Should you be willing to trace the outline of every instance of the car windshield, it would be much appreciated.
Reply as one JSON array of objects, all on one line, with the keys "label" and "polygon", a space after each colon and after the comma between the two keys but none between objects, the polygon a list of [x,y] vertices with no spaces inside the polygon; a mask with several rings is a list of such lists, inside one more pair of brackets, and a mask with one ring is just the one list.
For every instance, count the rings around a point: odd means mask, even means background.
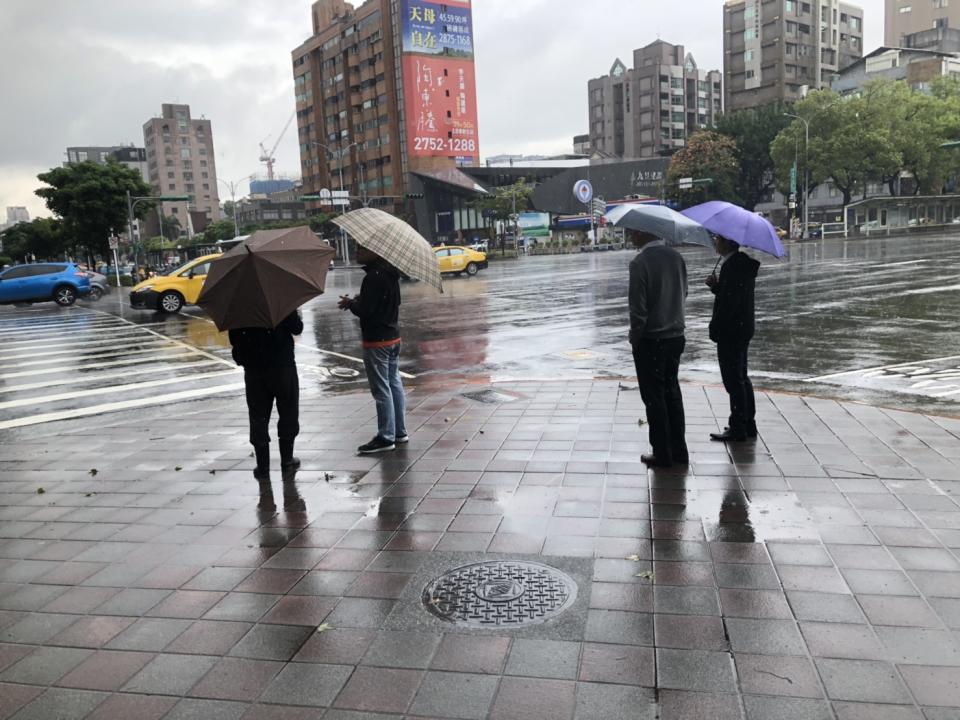
[{"label": "car windshield", "polygon": [[180,275],[186,271],[188,271],[188,266],[192,266],[196,261],[192,260],[165,272],[160,273],[161,275],[170,276],[176,276]]}]

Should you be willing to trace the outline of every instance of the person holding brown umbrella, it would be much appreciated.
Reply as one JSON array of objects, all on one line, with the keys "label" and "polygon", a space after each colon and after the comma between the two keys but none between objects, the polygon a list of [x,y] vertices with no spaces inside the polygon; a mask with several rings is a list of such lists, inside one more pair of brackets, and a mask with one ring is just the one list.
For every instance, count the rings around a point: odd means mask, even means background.
[{"label": "person holding brown umbrella", "polygon": [[245,386],[250,425],[250,440],[256,456],[255,478],[262,484],[270,480],[269,424],[274,402],[279,416],[277,431],[280,446],[281,470],[286,473],[299,469],[300,461],[293,455],[295,439],[299,432],[299,383],[294,351],[294,337],[303,332],[303,322],[297,310],[302,304],[322,293],[333,250],[307,227],[258,231],[247,240],[214,261],[207,276],[198,301],[221,331],[228,331],[234,360],[244,368]]},{"label": "person holding brown umbrella", "polygon": [[276,402],[278,417],[277,430],[281,460],[281,472],[293,472],[300,467],[300,460],[293,455],[295,439],[299,433],[299,381],[294,349],[294,337],[301,334],[304,326],[298,311],[294,311],[273,329],[252,327],[231,329],[228,334],[232,347],[232,355],[236,363],[244,368],[245,395],[248,409],[250,441],[254,448],[256,463],[253,475],[259,482],[270,481],[270,445],[269,424],[273,406]]}]

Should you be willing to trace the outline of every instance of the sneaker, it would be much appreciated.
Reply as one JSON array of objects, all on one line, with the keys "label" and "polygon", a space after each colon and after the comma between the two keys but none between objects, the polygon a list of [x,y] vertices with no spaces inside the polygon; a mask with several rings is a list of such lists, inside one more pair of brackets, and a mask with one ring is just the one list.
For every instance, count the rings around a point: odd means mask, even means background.
[{"label": "sneaker", "polygon": [[260,481],[269,481],[270,477],[270,473],[269,468],[264,468],[257,466],[253,472],[254,478]]},{"label": "sneaker", "polygon": [[395,444],[405,444],[409,442],[409,436],[405,433],[397,436],[394,440]]},{"label": "sneaker", "polygon": [[281,469],[284,471],[291,471],[299,469],[301,465],[301,460],[297,457],[291,457],[281,461]]},{"label": "sneaker", "polygon": [[388,441],[378,435],[374,437],[371,441],[358,447],[358,453],[363,454],[371,454],[395,449],[395,443],[392,441]]}]

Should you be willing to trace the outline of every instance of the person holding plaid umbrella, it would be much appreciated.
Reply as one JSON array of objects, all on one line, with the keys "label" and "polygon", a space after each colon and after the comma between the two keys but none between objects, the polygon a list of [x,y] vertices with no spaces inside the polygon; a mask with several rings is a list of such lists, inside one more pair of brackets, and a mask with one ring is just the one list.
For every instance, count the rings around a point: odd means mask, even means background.
[{"label": "person holding plaid umbrella", "polygon": [[395,449],[396,445],[409,442],[405,422],[405,395],[399,368],[401,341],[399,326],[400,288],[400,272],[428,283],[442,292],[442,285],[436,257],[428,242],[406,222],[375,208],[362,208],[333,219],[358,241],[357,259],[366,272],[359,296],[341,296],[338,307],[343,310],[349,310],[360,319],[365,370],[377,410],[378,432],[372,440],[358,448],[359,454],[372,454]]}]

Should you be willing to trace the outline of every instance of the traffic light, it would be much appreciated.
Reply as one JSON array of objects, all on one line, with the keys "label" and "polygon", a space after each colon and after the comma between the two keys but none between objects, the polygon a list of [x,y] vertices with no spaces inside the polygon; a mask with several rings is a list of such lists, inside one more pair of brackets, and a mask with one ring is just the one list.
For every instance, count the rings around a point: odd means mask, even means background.
[{"label": "traffic light", "polygon": [[405,196],[406,199],[420,199],[424,198],[424,194],[422,193],[406,193]]}]

